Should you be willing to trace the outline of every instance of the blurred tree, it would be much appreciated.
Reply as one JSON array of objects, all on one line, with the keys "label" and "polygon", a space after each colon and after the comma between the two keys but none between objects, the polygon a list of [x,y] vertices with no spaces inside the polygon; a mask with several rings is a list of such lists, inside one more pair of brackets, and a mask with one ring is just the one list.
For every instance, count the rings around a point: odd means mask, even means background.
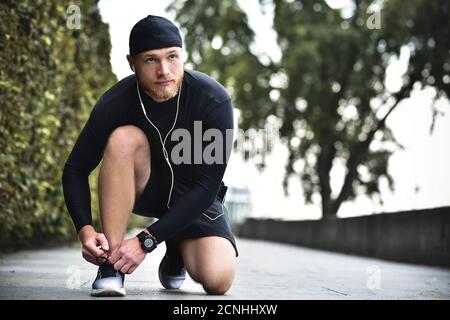
[{"label": "blurred tree", "polygon": [[235,0],[220,1],[208,0],[200,0],[198,1],[174,1],[167,9],[177,11],[176,18],[185,37],[185,41],[189,56],[188,60],[195,70],[201,71],[211,75],[230,89],[239,105],[246,106],[241,109],[243,115],[241,119],[243,128],[248,128],[252,126],[258,127],[263,125],[275,106],[266,101],[270,91],[269,80],[274,71],[273,64],[263,65],[255,55],[251,53],[250,46],[254,39],[254,32],[249,28],[246,15],[238,7]]},{"label": "blurred tree", "polygon": [[[282,53],[281,61],[275,64],[266,57],[256,56],[250,50],[254,35],[248,25],[246,16],[240,9],[235,0],[218,1],[206,0],[174,0],[168,9],[176,11],[176,18],[184,33],[189,56],[188,61],[195,68],[210,74],[226,85],[232,94],[235,106],[241,110],[240,128],[263,127],[268,115],[274,115],[282,121],[280,132],[289,150],[284,186],[287,193],[288,177],[295,175],[300,176],[306,201],[312,203],[314,194],[320,194],[323,218],[334,218],[343,202],[355,198],[360,191],[373,198],[380,193],[380,179],[385,178],[392,190],[393,182],[388,170],[388,160],[394,150],[399,147],[386,124],[386,119],[404,99],[408,98],[414,87],[433,86],[437,97],[449,97],[450,85],[450,26],[450,13],[448,0],[433,1],[413,0],[406,3],[398,0],[380,1],[354,0],[352,14],[344,17],[340,10],[332,10],[325,1],[299,0],[259,0],[262,5],[272,4],[274,8],[274,26]],[[401,87],[394,89],[386,87],[386,71],[390,62],[399,58],[402,50],[410,55],[409,62],[401,80]],[[330,172],[338,163],[346,168],[345,176],[339,190],[331,190]]]}]

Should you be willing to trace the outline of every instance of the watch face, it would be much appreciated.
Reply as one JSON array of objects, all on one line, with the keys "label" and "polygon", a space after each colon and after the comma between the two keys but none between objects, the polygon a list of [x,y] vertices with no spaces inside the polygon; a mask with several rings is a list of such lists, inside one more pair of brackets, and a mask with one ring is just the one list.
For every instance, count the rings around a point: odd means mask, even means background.
[{"label": "watch face", "polygon": [[153,246],[154,242],[151,238],[146,238],[144,242],[144,246],[147,248],[151,248]]}]

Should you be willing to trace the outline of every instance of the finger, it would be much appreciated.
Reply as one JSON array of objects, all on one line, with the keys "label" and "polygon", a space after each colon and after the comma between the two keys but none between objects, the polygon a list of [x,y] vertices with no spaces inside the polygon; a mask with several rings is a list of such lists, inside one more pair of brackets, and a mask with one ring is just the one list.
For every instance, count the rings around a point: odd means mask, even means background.
[{"label": "finger", "polygon": [[119,262],[120,257],[117,250],[114,251],[109,255],[108,260],[110,263],[110,264],[114,265],[118,260]]},{"label": "finger", "polygon": [[131,267],[130,267],[129,271],[128,269],[128,274],[131,274],[136,270],[137,266],[133,266]]},{"label": "finger", "polygon": [[120,260],[116,262],[113,266],[115,270],[121,270],[121,268],[125,265],[125,261],[121,260]]},{"label": "finger", "polygon": [[97,266],[100,266],[100,264],[97,260],[96,262],[96,259],[86,259],[87,261]]},{"label": "finger", "polygon": [[85,259],[94,260],[95,260],[96,257],[85,248],[83,248],[82,253],[82,254]]},{"label": "finger", "polygon": [[122,273],[128,273],[129,270],[131,266],[131,263],[128,263],[124,265],[120,270]]},{"label": "finger", "polygon": [[109,249],[109,244],[104,234],[103,233],[99,233],[96,237],[96,239],[100,244],[103,250],[108,251]]},{"label": "finger", "polygon": [[97,265],[99,265],[100,264],[96,261],[96,257],[95,257],[91,254],[85,249],[83,249],[83,253],[82,255],[84,259],[90,263]]},{"label": "finger", "polygon": [[85,248],[95,257],[104,256],[105,254],[105,252],[98,247],[97,246],[95,242],[96,241],[89,241],[85,244]]}]

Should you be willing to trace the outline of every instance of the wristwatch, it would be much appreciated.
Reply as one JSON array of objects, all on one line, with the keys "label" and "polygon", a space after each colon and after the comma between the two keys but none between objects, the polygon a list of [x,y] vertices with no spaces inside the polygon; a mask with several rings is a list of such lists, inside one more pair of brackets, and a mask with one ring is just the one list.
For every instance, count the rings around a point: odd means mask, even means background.
[{"label": "wristwatch", "polygon": [[149,253],[153,251],[157,246],[157,242],[156,238],[152,235],[144,231],[141,231],[137,236],[141,244],[143,250],[147,253]]}]

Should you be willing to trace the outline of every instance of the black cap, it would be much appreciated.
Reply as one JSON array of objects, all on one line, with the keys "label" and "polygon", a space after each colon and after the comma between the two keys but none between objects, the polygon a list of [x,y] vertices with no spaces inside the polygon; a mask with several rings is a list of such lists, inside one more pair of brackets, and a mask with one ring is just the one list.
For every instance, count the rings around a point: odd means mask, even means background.
[{"label": "black cap", "polygon": [[149,50],[178,46],[176,47],[182,47],[182,40],[178,28],[168,19],[158,16],[149,15],[136,23],[132,29],[130,34],[129,43],[130,55],[135,55],[141,52]]}]

